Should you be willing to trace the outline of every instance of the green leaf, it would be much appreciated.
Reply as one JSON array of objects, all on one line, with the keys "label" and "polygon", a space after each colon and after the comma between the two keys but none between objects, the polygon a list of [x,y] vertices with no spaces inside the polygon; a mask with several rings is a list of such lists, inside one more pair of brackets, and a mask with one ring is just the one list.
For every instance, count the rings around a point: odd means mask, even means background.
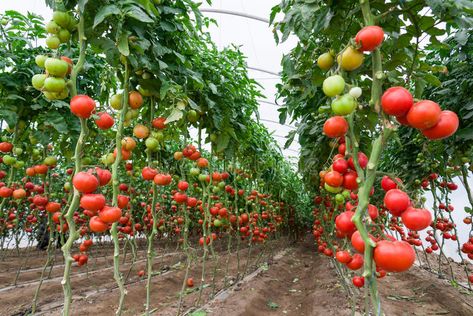
[{"label": "green leaf", "polygon": [[176,108],[174,108],[171,113],[167,118],[165,122],[165,124],[167,124],[176,121],[180,120],[183,116],[183,111],[180,110]]},{"label": "green leaf", "polygon": [[153,21],[146,12],[145,12],[139,7],[134,5],[130,5],[126,10],[125,15],[141,22],[146,23],[152,23]]},{"label": "green leaf", "polygon": [[17,123],[19,118],[17,113],[16,112],[4,109],[0,109],[0,119],[2,119],[6,121],[9,126],[15,126]]},{"label": "green leaf", "polygon": [[59,112],[55,111],[49,111],[43,114],[42,117],[43,121],[44,119],[43,125],[53,127],[57,131],[60,133],[67,133],[68,129],[67,124],[63,117]]},{"label": "green leaf", "polygon": [[95,16],[94,21],[93,28],[94,28],[105,20],[108,16],[113,15],[121,14],[121,12],[119,8],[115,5],[108,5],[103,7],[99,10]]},{"label": "green leaf", "polygon": [[423,76],[423,77],[426,81],[428,83],[436,87],[437,87],[441,86],[441,82],[435,75],[428,73]]},{"label": "green leaf", "polygon": [[87,4],[88,0],[79,0],[78,3],[79,10],[81,13],[84,12],[85,6]]},{"label": "green leaf", "polygon": [[117,46],[120,53],[125,56],[129,56],[130,53],[129,48],[128,40],[129,34],[127,31],[123,30],[118,39],[118,44]]},{"label": "green leaf", "polygon": [[193,109],[200,112],[201,111],[202,111],[200,106],[195,103],[192,99],[188,98],[189,106]]},{"label": "green leaf", "polygon": [[473,138],[473,127],[468,127],[470,128],[464,128],[456,132],[456,137],[466,140],[472,140]]},{"label": "green leaf", "polygon": [[216,148],[217,152],[222,152],[228,145],[230,138],[230,136],[226,133],[220,133],[217,138],[217,146]]},{"label": "green leaf", "polygon": [[216,84],[210,83],[208,85],[210,89],[212,92],[212,93],[217,94],[218,94],[218,91],[216,86],[214,85]]},{"label": "green leaf", "polygon": [[207,313],[204,311],[196,311],[192,313],[191,312],[190,316],[207,316]]}]

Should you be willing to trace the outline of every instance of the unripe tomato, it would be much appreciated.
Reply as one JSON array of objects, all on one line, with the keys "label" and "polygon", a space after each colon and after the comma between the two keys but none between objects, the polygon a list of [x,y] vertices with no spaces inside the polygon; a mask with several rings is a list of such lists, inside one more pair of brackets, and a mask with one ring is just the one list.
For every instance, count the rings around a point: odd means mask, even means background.
[{"label": "unripe tomato", "polygon": [[338,75],[334,75],[325,79],[322,86],[323,91],[327,96],[332,97],[339,95],[343,92],[345,86],[345,82],[342,76]]},{"label": "unripe tomato", "polygon": [[67,62],[57,58],[47,58],[45,61],[44,65],[47,72],[50,76],[60,77],[64,77],[67,73],[69,68],[69,64]]},{"label": "unripe tomato", "polygon": [[122,107],[122,94],[114,94],[110,99],[110,105],[113,109],[118,110],[120,110]]},{"label": "unripe tomato", "polygon": [[354,48],[350,46],[349,46],[337,57],[337,61],[342,69],[348,71],[352,71],[360,67],[364,61],[364,57],[363,53]]},{"label": "unripe tomato", "polygon": [[323,70],[327,71],[328,70],[332,67],[334,63],[334,59],[333,55],[329,52],[326,52],[318,57],[317,62],[318,67]]},{"label": "unripe tomato", "polygon": [[354,98],[349,94],[344,94],[343,96],[339,97],[338,97],[332,102],[331,107],[335,115],[346,115],[350,114],[355,110],[356,106],[356,102]]}]

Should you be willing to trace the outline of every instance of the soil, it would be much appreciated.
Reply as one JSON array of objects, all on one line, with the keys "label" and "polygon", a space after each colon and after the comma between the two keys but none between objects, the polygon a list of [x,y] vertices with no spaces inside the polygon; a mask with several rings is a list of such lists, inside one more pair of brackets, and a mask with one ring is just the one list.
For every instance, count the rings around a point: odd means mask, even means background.
[{"label": "soil", "polygon": [[[181,311],[191,316],[200,297],[202,315],[270,315],[350,315],[363,313],[362,289],[348,297],[330,259],[317,253],[309,237],[306,241],[291,245],[284,239],[253,246],[249,255],[249,248],[239,249],[239,262],[234,248],[228,254],[224,240],[216,250],[218,261],[207,259],[204,285],[201,296],[199,292],[202,264],[200,260],[201,250],[194,250],[194,258],[189,274],[194,280],[194,287],[186,289]],[[414,267],[407,272],[389,275],[378,282],[383,312],[387,315],[473,315],[473,294],[467,292],[460,287],[453,287],[446,281],[418,267]],[[73,265],[72,278],[73,298],[71,315],[113,315],[117,305],[119,292],[113,277],[112,247],[105,244],[90,252],[88,265],[81,268]],[[12,252],[0,262],[0,315],[23,315],[29,312],[31,304],[46,257],[44,252],[29,250],[18,255]],[[182,252],[176,250],[176,245],[156,244],[157,255],[154,262],[151,295],[152,315],[176,315],[178,310],[179,293],[184,279],[186,258]],[[123,274],[128,276],[126,283],[127,294],[124,305],[124,315],[141,315],[144,311],[146,277],[140,278],[137,272],[146,268],[145,245],[141,244],[137,261],[133,264],[129,253],[121,266]],[[43,282],[39,298],[37,315],[60,315],[63,301],[61,282],[62,277],[61,254],[58,250],[55,266],[51,270],[50,278]],[[23,266],[17,280],[17,285],[12,285],[19,266]],[[248,272],[243,279],[239,278],[244,270]],[[215,287],[212,281],[215,272]]]}]

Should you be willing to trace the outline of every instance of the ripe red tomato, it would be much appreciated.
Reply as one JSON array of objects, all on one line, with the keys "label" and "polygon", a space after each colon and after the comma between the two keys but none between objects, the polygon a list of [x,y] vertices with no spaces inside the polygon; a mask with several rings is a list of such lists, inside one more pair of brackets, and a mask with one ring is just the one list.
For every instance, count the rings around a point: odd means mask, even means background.
[{"label": "ripe red tomato", "polygon": [[89,227],[92,232],[101,233],[101,232],[105,232],[108,228],[108,224],[107,224],[101,220],[98,216],[94,216],[90,219],[89,223]]},{"label": "ripe red tomato", "polygon": [[173,196],[173,198],[177,203],[182,204],[180,203],[185,203],[187,200],[187,195],[184,193],[180,192],[176,192]]},{"label": "ripe red tomato", "polygon": [[441,114],[441,110],[440,106],[436,103],[432,101],[428,100],[423,100],[414,104],[409,111],[407,115],[407,120],[410,126],[421,130],[428,129],[435,126],[439,122]]},{"label": "ripe red tomato", "polygon": [[374,220],[379,216],[378,209],[375,205],[369,204],[368,207],[368,213],[372,221],[373,220]]},{"label": "ripe red tomato", "polygon": [[[365,244],[363,240],[359,231],[358,230],[354,232],[351,237],[351,243],[354,249],[360,253],[364,253],[365,248]],[[374,240],[374,237],[371,235],[369,235],[370,238]]]},{"label": "ripe red tomato", "polygon": [[113,223],[119,221],[120,217],[122,216],[122,212],[120,208],[116,207],[105,206],[100,212],[99,210],[99,219],[105,223]]},{"label": "ripe red tomato", "polygon": [[388,191],[392,189],[396,189],[397,188],[397,184],[389,177],[385,175],[386,176],[383,176],[381,183],[381,188],[382,186],[383,190],[387,192]]},{"label": "ripe red tomato", "polygon": [[154,182],[158,185],[165,186],[165,185],[169,185],[172,181],[172,177],[168,174],[157,174],[154,178]]},{"label": "ripe red tomato", "polygon": [[11,197],[13,193],[13,189],[12,189],[8,187],[5,186],[0,188],[0,197],[5,198]]},{"label": "ripe red tomato", "polygon": [[402,117],[406,115],[414,104],[413,98],[410,92],[406,89],[397,85],[396,87],[392,87],[386,90],[382,96],[381,103],[384,112],[389,115],[393,115],[398,117]]},{"label": "ripe red tomato", "polygon": [[407,210],[402,213],[401,218],[405,226],[411,230],[418,231],[422,230],[430,226],[432,219],[432,214],[428,210],[424,209],[419,209],[411,207],[408,207]]},{"label": "ripe red tomato", "polygon": [[352,260],[345,265],[349,268],[349,269],[354,271],[359,269],[363,266],[364,262],[363,256],[357,253],[356,253],[352,256]]},{"label": "ripe red tomato", "polygon": [[354,214],[354,212],[350,211],[345,211],[338,215],[335,220],[335,224],[337,229],[338,230],[343,233],[343,234],[348,235],[352,234],[356,229],[356,225],[352,222],[352,218]]},{"label": "ripe red tomato", "polygon": [[61,208],[61,204],[56,202],[48,202],[45,208],[47,212],[52,213],[59,212]]},{"label": "ripe red tomato", "polygon": [[341,263],[346,264],[352,260],[352,258],[348,251],[337,251],[335,256],[338,262],[339,261]]},{"label": "ripe red tomato", "polygon": [[120,195],[118,195],[118,207],[121,209],[126,208],[128,206],[129,200],[130,200],[128,196]]},{"label": "ripe red tomato", "polygon": [[386,193],[384,199],[384,203],[386,207],[390,212],[391,214],[395,216],[399,216],[406,210],[410,203],[410,200],[408,195],[404,192],[398,189],[392,189]]},{"label": "ripe red tomato", "polygon": [[186,191],[187,190],[189,186],[188,182],[184,181],[179,181],[178,185],[178,189],[182,191]]},{"label": "ripe red tomato", "polygon": [[196,163],[199,168],[204,168],[208,167],[209,162],[208,161],[206,158],[200,158],[198,159],[197,159]]},{"label": "ripe red tomato", "polygon": [[342,185],[343,181],[343,177],[339,172],[335,171],[330,171],[325,174],[324,179],[325,183],[333,187],[338,187]]},{"label": "ripe red tomato", "polygon": [[[107,185],[110,181],[112,177],[112,175],[110,171],[106,169],[102,169],[98,167],[96,167],[95,170],[96,173],[99,181],[100,186],[102,186]],[[88,171],[90,172],[93,170],[91,169]]]},{"label": "ripe red tomato", "polygon": [[454,134],[458,128],[459,124],[459,120],[457,114],[454,112],[445,110],[441,112],[439,121],[436,125],[428,129],[422,130],[422,134],[428,138],[432,140],[444,139]]},{"label": "ripe red tomato", "polygon": [[160,117],[153,119],[152,123],[153,127],[159,129],[163,129],[165,128],[165,124],[166,118],[164,117]]},{"label": "ripe red tomato", "polygon": [[348,167],[348,163],[345,159],[341,158],[336,160],[335,160],[332,165],[332,169],[335,171],[340,173],[341,174],[345,174],[347,171]]},{"label": "ripe red tomato", "polygon": [[358,187],[357,178],[358,176],[356,172],[351,170],[351,171],[346,172],[343,177],[344,177],[343,184],[344,188],[348,190],[356,190]]},{"label": "ripe red tomato", "polygon": [[358,45],[361,45],[360,50],[363,51],[371,51],[375,50],[379,46],[380,46],[384,39],[384,32],[382,28],[378,26],[367,26],[363,28],[356,34],[355,41]]},{"label": "ripe red tomato", "polygon": [[144,167],[142,170],[142,176],[144,180],[153,180],[156,175],[158,174],[157,170],[154,169],[150,167]]},{"label": "ripe red tomato", "polygon": [[97,112],[98,119],[95,120],[95,122],[100,129],[105,130],[109,129],[114,125],[114,121],[113,117],[109,114],[105,112],[99,112],[98,114]]},{"label": "ripe red tomato", "polygon": [[46,174],[48,170],[48,169],[47,165],[43,164],[42,165],[38,165],[34,166],[34,170],[35,174]]},{"label": "ripe red tomato", "polygon": [[373,256],[376,266],[388,272],[402,272],[408,270],[413,264],[415,260],[415,253],[412,247],[407,242],[403,241],[393,241],[383,240],[378,242],[376,247],[375,247]]},{"label": "ripe red tomato", "polygon": [[360,288],[364,286],[364,277],[362,276],[354,276],[352,280],[354,286]]},{"label": "ripe red tomato", "polygon": [[12,151],[13,147],[13,144],[8,142],[0,142],[0,152],[6,153]]},{"label": "ripe red tomato", "polygon": [[[366,168],[366,167],[368,163],[368,157],[362,152],[358,152],[358,162],[360,166],[362,169]],[[352,170],[356,170],[355,167],[353,157],[350,157],[348,161],[349,166]]]},{"label": "ripe red tomato", "polygon": [[81,118],[82,118],[86,119],[90,117],[95,110],[95,102],[93,99],[86,95],[75,95],[70,101],[70,109],[73,114]]},{"label": "ripe red tomato", "polygon": [[194,283],[193,278],[188,278],[186,282],[188,288],[189,287],[193,287],[194,285]]},{"label": "ripe red tomato", "polygon": [[344,136],[348,130],[348,123],[343,116],[335,116],[330,118],[325,122],[323,127],[323,131],[325,135],[331,138],[335,138]]},{"label": "ripe red tomato", "polygon": [[78,173],[74,176],[72,181],[74,186],[79,192],[84,193],[91,193],[95,191],[99,185],[99,182],[97,178],[93,175],[89,173],[83,171]]}]

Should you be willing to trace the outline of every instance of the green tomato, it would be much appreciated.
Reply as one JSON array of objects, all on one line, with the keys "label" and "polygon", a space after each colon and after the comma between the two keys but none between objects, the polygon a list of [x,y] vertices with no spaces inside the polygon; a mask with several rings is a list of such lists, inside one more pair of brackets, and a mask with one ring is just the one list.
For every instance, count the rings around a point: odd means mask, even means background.
[{"label": "green tomato", "polygon": [[334,59],[333,55],[329,52],[326,52],[318,57],[317,62],[317,64],[321,69],[326,71],[327,70],[331,68],[334,63]]},{"label": "green tomato", "polygon": [[213,223],[215,227],[219,227],[222,226],[222,221],[218,219],[215,219]]},{"label": "green tomato", "polygon": [[71,183],[70,182],[66,182],[64,185],[64,189],[67,191],[70,191],[71,189]]},{"label": "green tomato", "polygon": [[64,79],[62,78],[52,77],[48,77],[44,80],[43,84],[43,88],[48,92],[54,92],[58,93],[62,92],[65,88],[66,87],[66,83]]},{"label": "green tomato", "polygon": [[40,68],[44,68],[45,66],[45,62],[48,57],[44,55],[37,55],[35,58],[35,62]]},{"label": "green tomato", "polygon": [[323,91],[327,96],[332,97],[339,95],[343,92],[345,86],[345,82],[342,76],[338,75],[334,75],[325,79],[322,87]]},{"label": "green tomato", "polygon": [[3,158],[3,163],[6,165],[14,165],[16,162],[16,158],[13,157],[9,155],[4,155]]},{"label": "green tomato", "polygon": [[14,166],[16,169],[20,169],[24,167],[25,163],[26,162],[22,161],[18,160],[14,165]]},{"label": "green tomato", "polygon": [[191,110],[187,112],[187,120],[192,123],[193,123],[197,122],[199,117],[198,113],[194,110]]},{"label": "green tomato", "polygon": [[67,73],[69,68],[69,64],[67,62],[60,59],[54,58],[47,58],[45,62],[45,68],[46,70],[50,76],[60,77],[64,77]]},{"label": "green tomato", "polygon": [[156,151],[159,146],[159,142],[156,138],[152,137],[148,137],[145,142],[146,147],[151,151]]},{"label": "green tomato", "polygon": [[198,176],[200,173],[200,169],[195,167],[191,168],[189,172],[191,176]]},{"label": "green tomato", "polygon": [[340,204],[344,203],[345,199],[346,198],[342,195],[344,194],[337,193],[339,194],[336,194],[335,198],[336,204]]},{"label": "green tomato", "polygon": [[324,185],[325,190],[331,193],[340,193],[338,192],[342,191],[343,187],[333,187],[329,185],[326,182]]},{"label": "green tomato", "polygon": [[164,133],[161,131],[157,131],[156,134],[156,138],[159,142],[163,142],[164,140]]},{"label": "green tomato", "polygon": [[47,75],[43,74],[37,74],[32,77],[32,85],[36,90],[40,90],[43,88],[45,81],[47,77]]},{"label": "green tomato", "polygon": [[93,161],[92,158],[88,157],[84,157],[83,159],[82,157],[82,164],[85,165],[91,165]]},{"label": "green tomato", "polygon": [[32,145],[34,145],[38,144],[38,140],[31,134],[29,136],[29,140]]},{"label": "green tomato", "polygon": [[13,149],[13,153],[17,156],[21,155],[23,153],[23,149],[20,147],[16,147]]},{"label": "green tomato", "polygon": [[53,34],[57,34],[59,32],[60,28],[60,26],[54,21],[52,20],[46,24],[45,28],[48,33]]},{"label": "green tomato", "polygon": [[202,182],[206,181],[207,175],[205,174],[199,174],[198,178],[200,182],[201,181]]},{"label": "green tomato", "polygon": [[46,164],[48,166],[53,166],[57,164],[57,158],[53,156],[49,156],[44,159],[44,164]]},{"label": "green tomato", "polygon": [[221,190],[218,186],[214,186],[212,189],[212,192],[215,194],[220,192]]},{"label": "green tomato", "polygon": [[222,181],[218,183],[218,187],[221,189],[223,189],[225,186],[226,185],[224,181]]},{"label": "green tomato", "polygon": [[214,143],[216,142],[218,137],[217,134],[213,133],[211,133],[210,136],[210,141]]},{"label": "green tomato", "polygon": [[344,189],[342,193],[344,197],[346,199],[348,199],[350,196],[350,191],[345,189],[345,191]]},{"label": "green tomato", "polygon": [[57,36],[53,35],[51,36],[49,36],[46,40],[46,44],[48,48],[52,49],[56,49],[58,48],[60,44],[60,40]]},{"label": "green tomato", "polygon": [[53,20],[55,23],[63,28],[69,28],[71,22],[71,18],[69,14],[66,12],[58,11],[54,11],[53,14]]},{"label": "green tomato", "polygon": [[337,115],[346,115],[350,114],[355,110],[356,106],[356,101],[351,95],[347,94],[342,95],[344,96],[338,97],[334,100],[333,101],[331,105],[332,111]]},{"label": "green tomato", "polygon": [[61,29],[58,33],[57,35],[61,43],[65,43],[69,41],[71,37],[71,36],[70,32],[66,29]]},{"label": "green tomato", "polygon": [[32,154],[35,158],[36,157],[40,155],[40,151],[37,149],[33,149]]},{"label": "green tomato", "polygon": [[122,94],[114,94],[110,99],[110,105],[113,109],[118,110],[120,110],[122,107]]}]

